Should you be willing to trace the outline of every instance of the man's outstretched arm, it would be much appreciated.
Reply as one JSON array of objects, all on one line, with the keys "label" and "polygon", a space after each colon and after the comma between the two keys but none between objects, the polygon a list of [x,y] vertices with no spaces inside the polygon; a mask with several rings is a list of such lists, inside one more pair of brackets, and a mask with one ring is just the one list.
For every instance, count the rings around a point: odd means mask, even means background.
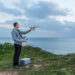
[{"label": "man's outstretched arm", "polygon": [[26,34],[30,32],[32,30],[27,30],[29,31],[21,31],[20,30],[21,34]]},{"label": "man's outstretched arm", "polygon": [[26,34],[32,31],[32,26],[29,30],[25,31],[20,31],[21,34]]}]

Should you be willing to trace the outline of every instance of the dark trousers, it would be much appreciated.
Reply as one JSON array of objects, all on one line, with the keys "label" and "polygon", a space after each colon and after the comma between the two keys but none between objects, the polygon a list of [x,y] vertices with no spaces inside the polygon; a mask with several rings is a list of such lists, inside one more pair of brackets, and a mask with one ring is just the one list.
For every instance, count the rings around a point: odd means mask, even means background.
[{"label": "dark trousers", "polygon": [[14,44],[15,51],[14,54],[13,66],[18,66],[19,64],[19,58],[21,51],[22,46],[18,44]]}]

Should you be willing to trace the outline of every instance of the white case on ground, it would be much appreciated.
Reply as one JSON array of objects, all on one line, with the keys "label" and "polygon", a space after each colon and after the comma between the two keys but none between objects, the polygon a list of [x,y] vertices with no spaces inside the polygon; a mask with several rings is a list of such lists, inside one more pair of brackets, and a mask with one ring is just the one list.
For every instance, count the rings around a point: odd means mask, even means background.
[{"label": "white case on ground", "polygon": [[20,59],[20,65],[24,65],[29,64],[31,63],[31,59],[29,58],[24,58]]}]

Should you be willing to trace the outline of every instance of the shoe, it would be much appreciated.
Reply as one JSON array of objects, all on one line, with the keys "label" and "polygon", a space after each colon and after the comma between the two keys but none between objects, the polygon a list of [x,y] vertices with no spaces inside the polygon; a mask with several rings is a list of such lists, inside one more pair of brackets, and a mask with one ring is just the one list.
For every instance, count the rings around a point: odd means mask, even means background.
[{"label": "shoe", "polygon": [[20,67],[17,65],[13,67],[16,69],[18,69]]}]

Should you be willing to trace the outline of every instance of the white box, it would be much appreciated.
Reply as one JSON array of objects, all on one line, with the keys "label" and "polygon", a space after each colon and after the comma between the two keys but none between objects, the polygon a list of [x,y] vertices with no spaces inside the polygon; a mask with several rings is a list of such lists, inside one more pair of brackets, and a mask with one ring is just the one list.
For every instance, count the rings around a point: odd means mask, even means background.
[{"label": "white box", "polygon": [[31,63],[31,59],[29,58],[24,58],[20,59],[20,65],[24,65],[29,64]]}]

